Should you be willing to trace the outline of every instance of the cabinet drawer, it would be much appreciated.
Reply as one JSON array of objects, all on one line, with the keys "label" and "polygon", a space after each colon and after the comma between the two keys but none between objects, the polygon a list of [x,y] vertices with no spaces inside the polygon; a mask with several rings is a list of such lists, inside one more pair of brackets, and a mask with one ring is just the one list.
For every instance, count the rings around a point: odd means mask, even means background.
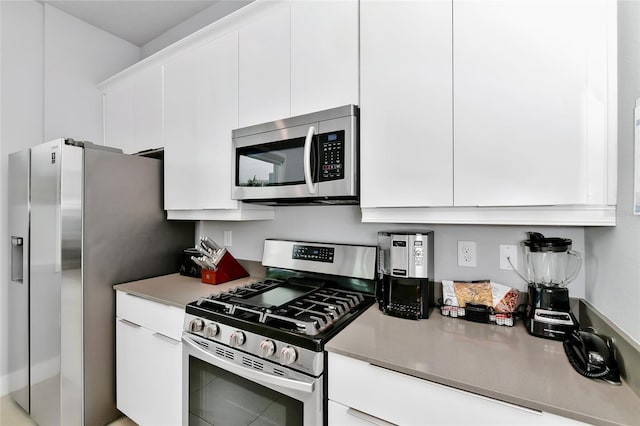
[{"label": "cabinet drawer", "polygon": [[393,424],[366,414],[330,400],[328,403],[328,425],[351,426],[369,426],[373,425],[384,426],[394,426]]},{"label": "cabinet drawer", "polygon": [[139,425],[174,426],[181,424],[182,414],[182,342],[165,337],[146,328],[128,323],[121,319],[116,322],[116,386],[117,408]]},{"label": "cabinet drawer", "polygon": [[184,317],[184,310],[175,307],[152,301],[126,293],[122,291],[116,291],[116,314],[118,318],[124,319],[130,322],[144,327],[155,332],[162,334],[175,340],[180,341],[183,327]]},{"label": "cabinet drawer", "polygon": [[443,424],[474,424],[480,419],[490,419],[492,425],[502,425],[581,424],[570,419],[550,414],[531,410],[477,395],[371,365],[371,364],[329,352],[328,366],[329,376],[328,389],[329,399],[345,406],[389,422],[402,425]]}]

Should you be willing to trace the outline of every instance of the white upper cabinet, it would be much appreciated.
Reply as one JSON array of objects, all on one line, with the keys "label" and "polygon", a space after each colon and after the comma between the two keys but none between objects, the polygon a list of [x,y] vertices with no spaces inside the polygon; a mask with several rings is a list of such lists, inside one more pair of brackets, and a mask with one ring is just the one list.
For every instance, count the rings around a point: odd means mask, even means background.
[{"label": "white upper cabinet", "polygon": [[530,224],[535,225],[615,225],[616,183],[616,73],[616,4],[611,0],[572,1],[500,0],[463,0],[423,2],[361,1],[361,183],[363,222]]},{"label": "white upper cabinet", "polygon": [[165,210],[215,209],[233,209],[238,207],[238,202],[231,199],[231,164],[232,152],[231,131],[238,126],[238,32],[232,32],[219,38],[192,49],[166,62],[164,68],[165,126]]},{"label": "white upper cabinet", "polygon": [[358,0],[325,1],[303,0],[291,3],[291,116],[305,114],[349,104],[358,104]]},{"label": "white upper cabinet", "polygon": [[454,0],[453,5],[454,47],[454,110],[455,206],[590,205],[616,204],[607,194],[607,121],[608,117],[607,76],[607,1],[592,1],[579,4],[570,0],[546,1],[526,0],[478,1]]},{"label": "white upper cabinet", "polygon": [[318,111],[348,104],[358,104],[358,0],[329,1],[301,0],[289,2],[262,2],[239,28],[239,126],[242,127]]},{"label": "white upper cabinet", "polygon": [[279,3],[266,10],[260,10],[247,18],[239,31],[239,123],[240,127],[271,121],[288,117],[290,113],[290,4],[286,3]]},{"label": "white upper cabinet", "polygon": [[452,17],[451,2],[446,0],[422,1],[363,1],[360,6],[361,44],[361,204],[363,208],[378,207],[452,206],[453,201],[452,86]]},{"label": "white upper cabinet", "polygon": [[126,153],[135,153],[143,150],[159,148],[163,147],[162,98],[162,67],[159,65],[146,68],[137,73],[129,75],[111,84],[102,87],[103,97],[104,138],[105,145],[121,149]]}]

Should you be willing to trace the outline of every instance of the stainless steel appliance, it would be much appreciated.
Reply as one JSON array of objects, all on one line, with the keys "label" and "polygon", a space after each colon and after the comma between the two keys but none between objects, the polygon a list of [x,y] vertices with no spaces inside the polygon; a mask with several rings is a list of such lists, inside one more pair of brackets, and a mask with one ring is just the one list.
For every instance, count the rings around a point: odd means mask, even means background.
[{"label": "stainless steel appliance", "polygon": [[233,175],[232,194],[233,199],[264,204],[357,204],[359,199],[358,160],[359,109],[353,105],[346,106],[234,130],[232,134],[234,158],[232,164]]},{"label": "stainless steel appliance", "polygon": [[514,270],[528,283],[527,319],[526,323],[528,332],[535,336],[559,340],[563,340],[578,328],[578,323],[570,309],[569,294],[566,286],[576,278],[581,268],[582,260],[580,253],[572,250],[572,240],[566,238],[546,237],[542,234],[529,231],[527,240],[521,241],[525,251],[525,275],[521,274],[514,266]]},{"label": "stainless steel appliance", "polygon": [[326,415],[325,343],[356,317],[374,303],[376,247],[370,246],[301,242],[281,240],[265,240],[262,265],[268,267],[266,279],[187,304],[183,337],[184,424],[213,425],[242,425],[275,424],[285,426],[311,426],[324,424]]},{"label": "stainless steel appliance", "polygon": [[376,294],[378,299],[380,309],[386,314],[409,319],[428,319],[431,302],[433,297],[434,263],[434,242],[433,231],[401,231],[397,232],[378,232],[378,278]]},{"label": "stainless steel appliance", "polygon": [[115,405],[115,298],[113,284],[176,272],[182,248],[193,244],[194,226],[190,223],[167,222],[162,206],[162,162],[155,159],[126,155],[112,149],[66,139],[52,141],[9,155],[9,230],[11,238],[11,279],[9,283],[9,358],[11,395],[39,425],[90,425],[105,424],[120,416]]}]

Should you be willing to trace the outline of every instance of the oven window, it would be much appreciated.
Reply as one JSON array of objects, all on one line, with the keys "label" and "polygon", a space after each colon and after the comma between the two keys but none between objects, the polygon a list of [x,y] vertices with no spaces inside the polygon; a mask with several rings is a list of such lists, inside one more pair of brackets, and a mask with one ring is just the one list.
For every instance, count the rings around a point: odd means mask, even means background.
[{"label": "oven window", "polygon": [[305,138],[295,138],[290,140],[240,148],[237,149],[237,174],[236,178],[237,186],[243,187],[266,186],[277,186],[299,184],[304,184],[304,176],[303,163]]},{"label": "oven window", "polygon": [[303,426],[303,403],[280,393],[207,363],[197,358],[189,356],[189,425],[206,426],[210,425],[219,426],[276,426]]}]

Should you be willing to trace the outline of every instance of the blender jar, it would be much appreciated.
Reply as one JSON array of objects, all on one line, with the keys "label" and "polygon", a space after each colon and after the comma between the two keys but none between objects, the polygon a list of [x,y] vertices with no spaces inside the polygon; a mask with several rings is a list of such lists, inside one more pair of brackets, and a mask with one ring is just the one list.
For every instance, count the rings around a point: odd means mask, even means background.
[{"label": "blender jar", "polygon": [[550,239],[539,233],[533,232],[528,232],[528,239],[522,242],[525,250],[525,259],[526,275],[524,278],[529,284],[537,286],[554,287],[565,287],[576,278],[580,270],[582,262],[581,254],[571,249],[572,245],[572,239],[554,237]]}]

